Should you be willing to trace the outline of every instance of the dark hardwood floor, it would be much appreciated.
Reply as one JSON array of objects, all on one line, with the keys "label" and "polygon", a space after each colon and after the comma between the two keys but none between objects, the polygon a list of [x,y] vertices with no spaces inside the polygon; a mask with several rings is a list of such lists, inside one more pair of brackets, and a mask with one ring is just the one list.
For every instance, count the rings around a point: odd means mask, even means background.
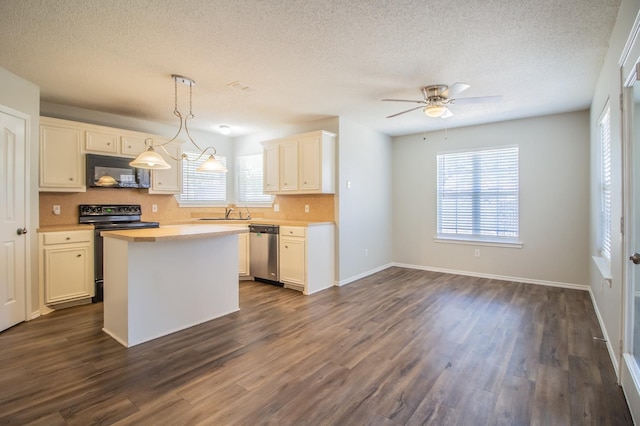
[{"label": "dark hardwood floor", "polygon": [[294,291],[251,282],[241,282],[240,312],[126,350],[102,332],[102,304],[97,304],[61,310],[0,333],[0,425],[77,425],[101,424],[146,425],[302,425],[495,425],[565,425],[574,424],[619,425],[633,424],[604,345],[592,337],[603,337],[587,292],[395,268],[391,268],[344,287],[333,288],[308,297]]}]

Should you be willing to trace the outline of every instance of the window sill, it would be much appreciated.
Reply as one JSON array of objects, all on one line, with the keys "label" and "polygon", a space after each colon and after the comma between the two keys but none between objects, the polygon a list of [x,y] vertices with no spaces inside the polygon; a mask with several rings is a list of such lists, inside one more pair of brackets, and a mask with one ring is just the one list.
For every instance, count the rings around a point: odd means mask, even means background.
[{"label": "window sill", "polygon": [[510,248],[523,248],[523,242],[516,240],[497,240],[482,238],[464,237],[434,236],[434,242],[439,243],[457,244],[466,245],[499,247]]},{"label": "window sill", "polygon": [[612,276],[610,262],[606,259],[602,257],[598,256],[591,256],[598,269],[603,278],[603,279],[607,280],[610,285],[612,281]]}]

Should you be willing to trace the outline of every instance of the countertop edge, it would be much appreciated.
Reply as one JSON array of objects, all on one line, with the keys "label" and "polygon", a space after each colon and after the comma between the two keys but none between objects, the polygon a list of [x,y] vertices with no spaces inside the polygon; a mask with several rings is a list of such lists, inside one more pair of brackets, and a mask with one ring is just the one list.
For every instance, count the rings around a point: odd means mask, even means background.
[{"label": "countertop edge", "polygon": [[156,242],[186,240],[206,238],[213,238],[236,234],[248,233],[248,228],[241,226],[234,227],[227,225],[201,225],[185,224],[183,225],[164,225],[159,228],[129,229],[125,230],[102,231],[100,235],[106,238],[111,238],[133,242]]}]

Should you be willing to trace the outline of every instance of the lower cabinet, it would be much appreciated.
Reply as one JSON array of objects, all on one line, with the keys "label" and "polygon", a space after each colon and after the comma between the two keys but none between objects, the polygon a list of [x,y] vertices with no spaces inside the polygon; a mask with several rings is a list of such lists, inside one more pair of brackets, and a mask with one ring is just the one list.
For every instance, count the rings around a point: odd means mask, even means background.
[{"label": "lower cabinet", "polygon": [[250,269],[249,266],[249,234],[247,233],[238,235],[239,265],[239,277],[248,277]]},{"label": "lower cabinet", "polygon": [[280,260],[280,281],[284,283],[285,287],[301,291],[305,294],[311,294],[330,287],[334,285],[335,265],[334,224],[315,224],[307,227],[289,226],[281,226],[279,250]]},{"label": "lower cabinet", "polygon": [[89,298],[94,296],[93,232],[93,231],[81,231],[44,232],[39,234],[39,254],[40,280],[44,295],[44,304],[54,304]]}]

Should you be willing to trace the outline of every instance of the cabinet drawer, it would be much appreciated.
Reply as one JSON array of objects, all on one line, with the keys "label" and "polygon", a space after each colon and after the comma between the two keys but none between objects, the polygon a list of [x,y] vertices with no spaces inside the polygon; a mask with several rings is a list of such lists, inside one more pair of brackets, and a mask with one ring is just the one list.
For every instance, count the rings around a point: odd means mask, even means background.
[{"label": "cabinet drawer", "polygon": [[280,235],[286,236],[305,237],[306,235],[306,229],[307,228],[303,227],[302,227],[280,226]]},{"label": "cabinet drawer", "polygon": [[145,151],[146,149],[145,138],[141,137],[127,136],[121,136],[121,152],[125,155],[136,156]]},{"label": "cabinet drawer", "polygon": [[86,151],[96,152],[113,153],[118,153],[118,136],[114,134],[104,133],[93,131],[85,131],[85,147]]},{"label": "cabinet drawer", "polygon": [[68,243],[87,242],[91,241],[92,231],[69,231],[67,232],[48,232],[43,234],[43,243],[48,245],[49,244],[63,244]]}]

